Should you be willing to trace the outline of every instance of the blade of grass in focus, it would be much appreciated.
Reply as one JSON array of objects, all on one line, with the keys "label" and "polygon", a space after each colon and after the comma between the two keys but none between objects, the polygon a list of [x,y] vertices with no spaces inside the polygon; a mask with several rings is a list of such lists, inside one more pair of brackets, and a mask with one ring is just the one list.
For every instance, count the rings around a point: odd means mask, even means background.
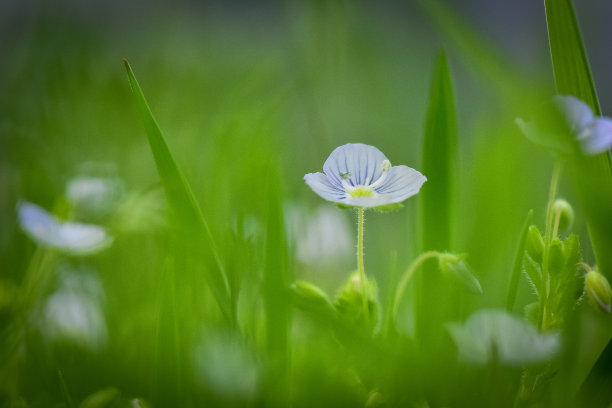
[{"label": "blade of grass in focus", "polygon": [[167,199],[182,230],[186,235],[187,240],[193,239],[193,247],[197,250],[202,252],[200,256],[206,261],[209,283],[221,310],[228,319],[233,319],[230,310],[230,291],[228,281],[222,264],[219,258],[210,230],[190,187],[169,150],[162,133],[149,107],[145,97],[127,60],[123,60],[129,79],[141,116],[162,184],[163,184]]},{"label": "blade of grass in focus", "polygon": [[[433,72],[429,98],[429,104],[426,116],[423,144],[422,170],[428,181],[423,187],[420,194],[421,224],[421,248],[423,252],[431,250],[446,251],[451,250],[452,222],[452,214],[454,202],[454,178],[457,155],[457,122],[453,86],[446,54],[442,51],[437,58]],[[423,342],[433,346],[436,341],[444,337],[439,335],[438,331],[442,330],[442,323],[449,311],[452,301],[447,285],[438,273],[436,264],[430,263],[423,268],[418,288],[416,329]]]},{"label": "blade of grass in focus", "polygon": [[288,342],[291,311],[292,306],[290,298],[289,287],[290,278],[289,273],[287,240],[285,233],[280,186],[280,179],[275,168],[271,166],[268,172],[267,194],[268,202],[266,226],[265,261],[263,283],[266,335],[266,344],[268,356],[268,363],[265,390],[270,403],[274,406],[287,406],[289,396],[287,392],[289,386],[287,373],[289,366],[289,346]]},{"label": "blade of grass in focus", "polygon": [[516,298],[518,286],[522,268],[522,262],[524,255],[525,248],[528,229],[533,215],[533,210],[530,209],[521,230],[519,243],[513,266],[512,272],[509,285],[506,305],[506,309],[508,312],[512,312]]},{"label": "blade of grass in focus", "polygon": [[[572,0],[545,0],[546,14],[550,49],[557,93],[574,95],[587,103],[597,115],[601,114],[595,87]],[[588,225],[591,242],[598,267],[608,278],[612,278],[612,224],[612,176],[609,151],[595,156],[587,156],[577,152],[570,161],[574,187],[577,192]],[[612,336],[609,323],[605,326],[594,327],[588,345],[582,344],[582,351],[577,353],[579,342],[578,333],[571,334],[567,342],[565,362],[567,370],[571,370],[570,384],[566,387],[573,393],[578,389],[595,363],[601,352]],[[572,332],[576,332],[582,326],[577,326]]]}]

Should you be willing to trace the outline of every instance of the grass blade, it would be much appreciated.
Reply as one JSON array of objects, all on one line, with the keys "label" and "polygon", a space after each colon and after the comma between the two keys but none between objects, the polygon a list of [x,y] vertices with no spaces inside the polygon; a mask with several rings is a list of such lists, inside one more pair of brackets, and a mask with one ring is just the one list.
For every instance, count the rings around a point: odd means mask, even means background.
[{"label": "grass blade", "polygon": [[[557,93],[574,95],[588,103],[598,116],[601,112],[592,75],[572,1],[568,0],[545,0],[545,5],[551,55]],[[606,152],[595,156],[587,156],[580,154],[575,154],[570,163],[573,176],[573,183],[578,195],[588,226],[593,250],[599,268],[610,280],[612,276],[612,239],[612,214],[609,210],[612,206],[612,173],[610,159],[610,153]],[[571,371],[573,384],[566,388],[576,390],[584,380],[600,355],[606,344],[610,345],[610,332],[603,327],[592,333],[587,355],[581,357],[581,363],[577,368],[575,363],[565,369]],[[574,328],[578,330],[580,325]]]},{"label": "grass blade", "polygon": [[513,266],[512,272],[509,285],[506,305],[506,309],[508,312],[512,312],[516,298],[519,280],[521,275],[522,265],[526,243],[527,234],[533,214],[533,210],[530,209],[521,230],[519,243]]},{"label": "grass blade", "polygon": [[[421,237],[422,251],[436,250],[447,251],[452,247],[451,236],[453,190],[457,151],[457,124],[453,86],[446,54],[442,51],[437,58],[433,72],[429,98],[429,104],[425,122],[423,145],[422,169],[428,180],[420,192],[421,224]],[[428,343],[435,338],[442,338],[430,330],[441,330],[442,319],[445,313],[444,307],[452,302],[447,298],[441,296],[445,290],[444,282],[435,269],[434,265],[424,267],[420,280],[421,284],[417,294],[417,313],[416,326],[417,332],[423,335],[424,343]],[[441,303],[439,299],[448,299]]]},{"label": "grass blade", "polygon": [[271,167],[268,172],[267,195],[268,199],[264,273],[263,284],[263,290],[266,327],[266,342],[269,364],[266,377],[266,389],[268,397],[273,397],[273,401],[267,401],[273,406],[287,406],[289,395],[284,391],[288,389],[287,376],[287,371],[289,367],[289,348],[288,341],[289,337],[290,317],[292,306],[290,297],[289,286],[290,279],[289,274],[287,239],[285,233],[280,186],[280,179],[275,169]]},{"label": "grass blade", "polygon": [[229,284],[222,264],[219,258],[210,230],[190,187],[174,160],[169,150],[162,133],[150,109],[143,93],[127,60],[124,60],[126,70],[140,113],[163,187],[168,201],[178,223],[195,250],[203,252],[201,257],[208,262],[208,281],[223,313],[231,319]]}]

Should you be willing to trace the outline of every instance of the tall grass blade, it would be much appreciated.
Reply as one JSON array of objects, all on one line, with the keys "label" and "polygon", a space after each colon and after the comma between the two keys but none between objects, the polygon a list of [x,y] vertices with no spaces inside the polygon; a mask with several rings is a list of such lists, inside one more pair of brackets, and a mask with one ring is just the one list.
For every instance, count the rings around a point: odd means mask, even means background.
[{"label": "tall grass blade", "polygon": [[[457,122],[453,86],[446,54],[442,51],[437,58],[433,72],[429,98],[429,104],[426,116],[423,144],[422,169],[428,180],[420,192],[421,237],[422,251],[447,251],[451,249],[453,196],[455,170],[457,155]],[[420,281],[421,285],[418,295],[416,329],[423,337],[424,342],[429,342],[430,337],[440,337],[430,331],[440,329],[445,307],[450,299],[443,297],[445,285],[434,265],[425,265]],[[445,303],[439,300],[445,298]]]},{"label": "tall grass blade", "polygon": [[289,347],[288,343],[291,311],[292,307],[289,289],[289,260],[287,240],[285,233],[280,186],[280,178],[275,167],[270,166],[267,179],[267,192],[268,204],[266,220],[267,230],[266,234],[263,290],[266,325],[266,344],[268,356],[268,362],[265,387],[268,397],[273,399],[266,403],[273,406],[287,406],[289,395],[284,391],[288,389],[287,372],[289,368]]},{"label": "tall grass blade", "polygon": [[168,201],[190,247],[195,250],[201,252],[201,257],[207,262],[208,280],[222,312],[231,319],[230,296],[230,291],[226,274],[217,252],[210,230],[190,187],[169,150],[162,133],[149,107],[145,97],[127,60],[124,60],[126,70],[140,113],[163,187]]},{"label": "tall grass blade", "polygon": [[[601,111],[592,75],[572,0],[545,0],[546,14],[551,55],[557,93],[574,95],[588,103],[596,114],[601,114]],[[577,192],[588,225],[591,242],[598,267],[608,278],[612,278],[612,228],[612,174],[609,151],[595,156],[586,156],[578,153],[571,159],[571,168],[573,176],[573,183]],[[610,339],[610,332],[602,327],[598,334],[592,333],[588,354],[581,357],[582,361],[578,368],[568,367],[573,373],[570,389],[575,390],[583,381],[603,349]]]}]

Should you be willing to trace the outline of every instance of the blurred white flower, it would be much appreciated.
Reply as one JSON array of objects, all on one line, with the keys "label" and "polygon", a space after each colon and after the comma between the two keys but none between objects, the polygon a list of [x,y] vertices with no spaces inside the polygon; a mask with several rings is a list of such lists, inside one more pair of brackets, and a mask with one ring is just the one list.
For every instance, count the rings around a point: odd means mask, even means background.
[{"label": "blurred white flower", "polygon": [[250,398],[255,394],[258,382],[258,367],[253,357],[237,339],[227,334],[207,332],[202,341],[194,350],[194,360],[197,378],[205,385],[221,396],[232,398]]},{"label": "blurred white flower", "polygon": [[100,216],[104,215],[110,211],[116,203],[120,193],[120,187],[117,180],[89,177],[77,177],[69,181],[66,186],[66,197],[69,203],[73,205],[79,212],[84,212],[89,215],[96,216]]},{"label": "blurred white flower", "polygon": [[58,341],[70,341],[92,350],[99,350],[106,344],[107,334],[106,326],[103,314],[99,306],[85,295],[63,289],[54,293],[47,301],[44,306],[42,331],[49,340]]},{"label": "blurred white flower", "polygon": [[69,341],[91,350],[99,350],[106,344],[107,336],[106,322],[102,308],[105,296],[104,290],[100,279],[93,271],[83,267],[75,269],[68,263],[58,265],[59,283],[59,289],[48,298],[43,307],[42,314],[41,331],[49,341]]},{"label": "blurred white flower", "polygon": [[56,217],[37,205],[24,201],[20,201],[17,207],[19,220],[21,227],[28,236],[38,244],[42,246],[59,250],[72,255],[84,255],[94,253],[106,248],[112,244],[113,239],[107,232],[105,228],[94,225],[71,222],[61,222]]},{"label": "blurred white flower", "polygon": [[560,351],[560,338],[557,332],[540,333],[526,321],[517,318],[502,310],[481,310],[470,316],[464,325],[452,323],[447,326],[450,333],[459,350],[459,356],[462,360],[476,364],[486,364],[496,359],[502,364],[510,366],[520,366],[537,363],[550,359]]},{"label": "blurred white flower", "polygon": [[351,227],[344,213],[322,205],[313,214],[302,208],[293,206],[288,208],[287,213],[289,233],[296,243],[296,258],[305,263],[319,265],[345,259],[352,254],[353,248]]}]

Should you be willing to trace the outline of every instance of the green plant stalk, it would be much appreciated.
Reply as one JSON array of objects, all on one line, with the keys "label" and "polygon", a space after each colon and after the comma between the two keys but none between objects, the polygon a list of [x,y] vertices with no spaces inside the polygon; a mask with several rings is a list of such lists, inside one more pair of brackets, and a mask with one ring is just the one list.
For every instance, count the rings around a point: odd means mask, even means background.
[{"label": "green plant stalk", "polygon": [[369,312],[367,290],[367,283],[364,269],[363,252],[363,242],[364,220],[364,208],[359,206],[358,211],[358,246],[357,253],[358,271],[360,279],[362,290],[362,299],[364,319],[367,324],[369,321]]},{"label": "green plant stalk", "polygon": [[548,268],[550,247],[553,237],[553,226],[554,214],[553,207],[557,192],[561,170],[561,163],[557,160],[553,167],[546,210],[546,220],[544,242],[544,247],[542,267],[542,277],[544,285],[544,293],[541,294],[540,299],[540,311],[539,326],[540,330],[547,330],[548,301],[550,294],[550,274]]},{"label": "green plant stalk", "polygon": [[392,310],[391,321],[395,322],[399,308],[400,301],[402,296],[406,289],[414,274],[422,264],[426,261],[430,259],[439,257],[441,253],[437,251],[428,251],[423,253],[417,257],[403,275],[398,284],[397,287],[392,305]]}]

